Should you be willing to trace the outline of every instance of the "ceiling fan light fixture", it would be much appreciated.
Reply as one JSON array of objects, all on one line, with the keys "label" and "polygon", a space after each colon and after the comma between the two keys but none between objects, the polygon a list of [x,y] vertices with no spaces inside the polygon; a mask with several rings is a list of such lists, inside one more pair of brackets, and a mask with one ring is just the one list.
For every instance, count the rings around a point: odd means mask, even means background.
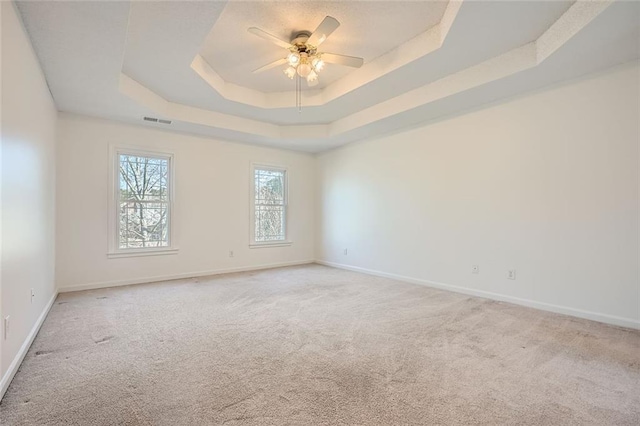
[{"label": "ceiling fan light fixture", "polygon": [[296,69],[292,66],[290,66],[284,70],[284,74],[290,79],[292,79],[294,78],[296,74]]},{"label": "ceiling fan light fixture", "polygon": [[295,80],[296,106],[301,113],[302,97],[301,80],[306,78],[309,88],[318,85],[319,75],[324,68],[326,63],[342,65],[357,68],[361,67],[365,61],[361,58],[325,52],[320,52],[318,48],[340,25],[339,20],[327,15],[313,33],[306,31],[297,31],[290,40],[283,40],[267,32],[255,27],[248,28],[248,32],[288,50],[286,57],[274,61],[253,71],[256,74],[283,65],[287,66],[283,73],[291,80]]},{"label": "ceiling fan light fixture", "polygon": [[295,67],[300,64],[300,54],[297,52],[292,52],[288,55],[287,59],[291,67]]}]

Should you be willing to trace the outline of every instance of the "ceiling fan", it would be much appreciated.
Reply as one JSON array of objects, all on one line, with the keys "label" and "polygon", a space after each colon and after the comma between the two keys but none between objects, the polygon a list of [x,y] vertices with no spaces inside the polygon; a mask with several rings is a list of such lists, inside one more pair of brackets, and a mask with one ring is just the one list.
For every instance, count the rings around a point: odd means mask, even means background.
[{"label": "ceiling fan", "polygon": [[286,57],[272,62],[253,71],[255,74],[283,65],[288,65],[284,72],[286,76],[293,80],[296,75],[307,80],[308,86],[314,86],[318,84],[318,75],[326,63],[338,64],[358,68],[363,65],[363,58],[323,52],[318,51],[321,44],[339,27],[340,23],[334,18],[327,15],[314,32],[302,31],[295,34],[290,41],[286,41],[255,27],[248,28],[249,32],[290,51]]}]

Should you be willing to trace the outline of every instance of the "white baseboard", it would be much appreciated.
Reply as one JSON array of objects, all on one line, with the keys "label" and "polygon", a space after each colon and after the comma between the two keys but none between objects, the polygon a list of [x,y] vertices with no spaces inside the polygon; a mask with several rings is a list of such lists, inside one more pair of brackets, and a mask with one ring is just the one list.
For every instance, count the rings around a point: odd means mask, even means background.
[{"label": "white baseboard", "polygon": [[205,276],[217,275],[231,273],[244,272],[282,267],[315,263],[315,260],[304,260],[300,261],[284,262],[252,266],[248,266],[196,272],[139,278],[123,280],[90,283],[82,285],[58,286],[59,293],[105,288],[148,283],[173,280],[193,278]]},{"label": "white baseboard", "polygon": [[20,349],[14,358],[7,371],[0,381],[0,400],[2,399],[10,384],[18,370],[32,343],[38,333],[59,292],[55,292],[47,304],[23,343]]},{"label": "white baseboard", "polygon": [[401,281],[440,289],[495,300],[502,301],[533,308],[576,317],[629,328],[640,329],[640,321],[633,319],[604,314],[551,304],[495,293],[426,280],[358,267],[343,264],[320,260],[316,260],[316,263],[327,266],[393,279]]}]

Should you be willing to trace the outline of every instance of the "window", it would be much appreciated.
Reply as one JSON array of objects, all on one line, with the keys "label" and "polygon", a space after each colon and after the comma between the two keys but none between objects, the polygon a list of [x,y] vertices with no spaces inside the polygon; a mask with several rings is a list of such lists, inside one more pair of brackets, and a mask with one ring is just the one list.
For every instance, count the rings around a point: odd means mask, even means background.
[{"label": "window", "polygon": [[258,246],[289,244],[287,240],[287,175],[286,169],[279,167],[254,165],[253,170],[252,219],[252,244]]},{"label": "window", "polygon": [[114,241],[110,250],[111,254],[118,254],[167,251],[171,249],[172,175],[173,158],[171,154],[151,153],[133,150],[116,150],[115,155],[114,198],[113,196],[115,215],[113,229]]}]

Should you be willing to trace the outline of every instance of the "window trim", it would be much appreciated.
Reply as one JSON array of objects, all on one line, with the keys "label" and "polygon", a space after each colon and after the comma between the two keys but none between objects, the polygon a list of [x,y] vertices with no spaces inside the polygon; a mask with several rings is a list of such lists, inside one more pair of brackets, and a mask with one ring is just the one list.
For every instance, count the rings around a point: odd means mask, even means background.
[{"label": "window trim", "polygon": [[[133,146],[110,144],[109,149],[109,158],[110,164],[109,168],[108,233],[109,231],[107,257],[113,258],[177,254],[179,250],[176,243],[175,189],[175,153],[164,151]],[[121,154],[129,155],[168,159],[168,186],[169,196],[167,224],[168,228],[168,245],[162,247],[128,248],[119,248],[119,193],[118,189],[120,176],[119,163],[119,158]]]},{"label": "window trim", "polygon": [[[285,247],[289,246],[294,242],[289,239],[289,183],[290,173],[287,166],[278,165],[266,163],[251,163],[250,171],[249,216],[250,237],[249,248],[262,248]],[[283,240],[265,241],[255,241],[255,173],[256,169],[263,170],[267,170],[284,172],[284,234],[285,238]]]}]

